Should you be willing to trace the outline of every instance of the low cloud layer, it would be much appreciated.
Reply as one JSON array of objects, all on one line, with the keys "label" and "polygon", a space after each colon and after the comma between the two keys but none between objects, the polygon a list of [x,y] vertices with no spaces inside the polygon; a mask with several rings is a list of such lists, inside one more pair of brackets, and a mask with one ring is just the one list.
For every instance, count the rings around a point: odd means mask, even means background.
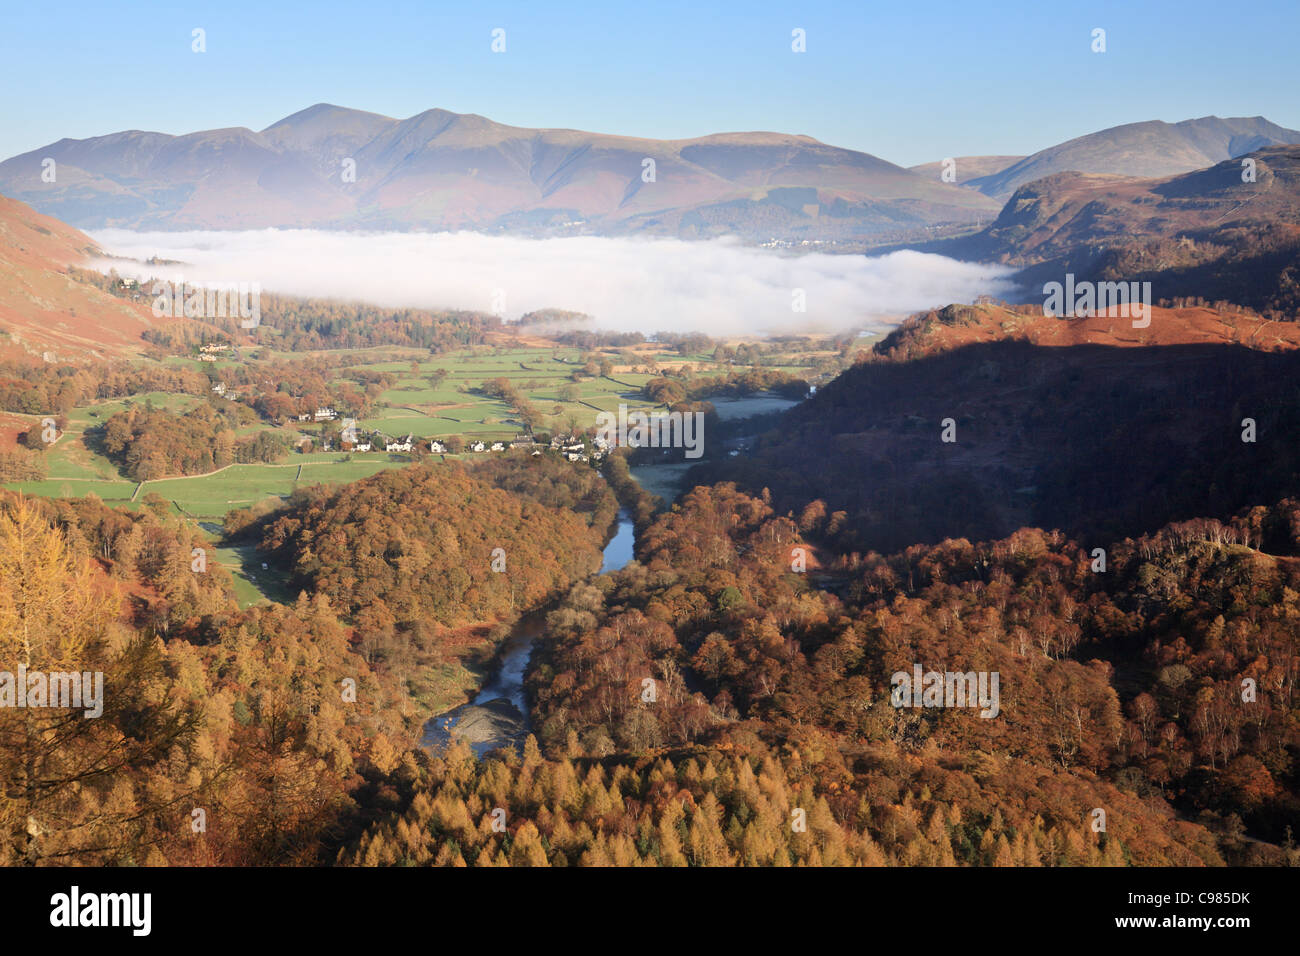
[{"label": "low cloud layer", "polygon": [[[365,301],[381,305],[495,311],[510,319],[547,307],[592,315],[595,327],[624,331],[703,331],[714,337],[891,326],[911,312],[952,302],[968,302],[982,294],[1005,296],[1013,291],[1006,267],[964,263],[934,255],[903,251],[877,258],[817,253],[794,256],[745,246],[730,240],[702,241],[586,237],[531,239],[464,233],[350,233],[303,230],[144,232],[101,230],[93,236],[106,253],[142,260],[155,256],[186,262],[184,269],[102,262],[100,268],[116,267],[121,274],[207,282],[259,282],[265,291]],[[795,312],[796,290],[802,290],[807,311]]]}]

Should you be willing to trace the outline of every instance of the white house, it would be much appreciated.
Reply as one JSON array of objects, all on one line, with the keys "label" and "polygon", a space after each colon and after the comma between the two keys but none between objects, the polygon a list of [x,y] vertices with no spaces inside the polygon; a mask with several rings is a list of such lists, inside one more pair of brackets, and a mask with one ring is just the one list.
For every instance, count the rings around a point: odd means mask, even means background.
[{"label": "white house", "polygon": [[504,451],[505,447],[504,443],[500,442],[495,442],[490,446],[490,450],[494,452]]},{"label": "white house", "polygon": [[412,436],[408,434],[404,440],[396,441],[388,441],[385,446],[385,452],[410,452],[412,449]]},{"label": "white house", "polygon": [[487,450],[487,447],[483,441],[476,441],[468,444],[468,450],[472,452],[483,452]]},{"label": "white house", "polygon": [[437,454],[442,454],[447,452],[447,447],[443,442],[436,440],[430,441],[430,452]]},{"label": "white house", "polygon": [[352,450],[358,452],[368,452],[372,450],[372,445],[369,441],[354,443]]},{"label": "white house", "polygon": [[335,411],[330,407],[318,407],[314,416],[315,421],[333,421],[337,416]]}]

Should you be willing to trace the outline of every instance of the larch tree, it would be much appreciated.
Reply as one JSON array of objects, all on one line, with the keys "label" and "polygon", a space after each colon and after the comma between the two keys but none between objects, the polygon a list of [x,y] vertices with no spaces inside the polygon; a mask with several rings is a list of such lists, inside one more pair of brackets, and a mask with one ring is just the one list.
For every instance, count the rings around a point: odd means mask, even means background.
[{"label": "larch tree", "polygon": [[[149,819],[166,809],[142,797],[123,804],[121,797],[152,763],[190,742],[199,715],[177,701],[164,681],[158,643],[130,635],[119,623],[120,599],[112,583],[71,552],[62,534],[45,520],[31,503],[21,498],[8,509],[0,509],[0,660],[25,673],[25,681],[9,674],[11,699],[0,710],[0,778],[5,782],[0,801],[0,859],[28,864],[93,859],[109,862],[142,862]],[[16,707],[20,695],[27,706]]]}]

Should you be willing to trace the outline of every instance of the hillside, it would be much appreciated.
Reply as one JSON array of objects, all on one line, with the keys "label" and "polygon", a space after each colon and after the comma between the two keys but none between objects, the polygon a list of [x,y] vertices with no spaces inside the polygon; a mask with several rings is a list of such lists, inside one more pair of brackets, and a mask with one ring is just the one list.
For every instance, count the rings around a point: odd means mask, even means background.
[{"label": "hillside", "polygon": [[[954,537],[985,541],[1030,525],[1087,537],[1136,535],[1165,522],[1201,517],[1225,518],[1242,509],[1292,494],[1300,469],[1300,411],[1291,383],[1300,372],[1294,327],[1206,309],[1157,310],[1145,348],[1127,321],[1046,319],[1008,310],[955,307],[918,318],[876,346],[880,355],[859,363],[778,420],[747,455],[716,460],[691,472],[690,482],[734,481],[753,494],[768,489],[779,512],[799,514],[815,498],[825,502],[818,530],[844,551],[887,550]],[[1256,420],[1257,441],[1242,442],[1243,418]],[[942,439],[948,418],[954,426],[951,443]]]},{"label": "hillside", "polygon": [[[385,471],[334,492],[319,487],[296,496],[286,514],[273,517],[261,544],[291,569],[294,586],[326,595],[334,606],[358,617],[364,626],[391,636],[395,628],[422,637],[436,628],[507,617],[534,606],[600,567],[600,546],[614,510],[613,498],[592,472],[587,474],[585,509],[563,509],[539,500],[539,484],[551,490],[569,474],[561,465],[528,462],[517,464],[518,472],[486,472],[508,491],[457,468],[420,467]],[[590,527],[584,517],[597,510],[607,519],[601,527]]]},{"label": "hillside", "polygon": [[145,345],[140,336],[144,330],[176,320],[153,318],[147,299],[131,303],[71,277],[66,267],[81,263],[96,251],[93,241],[82,233],[9,197],[0,196],[0,272],[6,279],[0,286],[0,352],[46,355],[49,360],[139,353]]},{"label": "hillside", "polygon": [[[559,129],[529,129],[503,125],[477,115],[435,109],[401,120],[319,103],[257,132],[243,128],[211,130],[177,136],[134,130],[83,140],[64,139],[0,163],[0,190],[85,228],[229,229],[300,226],[328,228],[449,229],[623,233],[648,232],[693,237],[732,233],[764,238],[774,235],[832,237],[895,233],[943,222],[969,222],[995,211],[996,204],[984,196],[912,172],[865,153],[830,146],[809,137],[767,132],[727,133],[683,140],[652,140]],[[57,182],[42,183],[39,164],[48,157],[57,163]],[[653,182],[642,179],[645,159],[655,161]]]},{"label": "hillside", "polygon": [[1134,329],[1132,320],[1113,313],[1066,319],[1044,316],[1039,305],[1009,307],[992,304],[950,305],[908,318],[873,347],[875,354],[894,360],[926,357],[970,345],[1015,340],[1046,347],[1097,345],[1120,347],[1192,345],[1241,345],[1260,350],[1286,350],[1300,347],[1300,323],[1278,322],[1245,312],[1205,307],[1164,308],[1153,305],[1150,326]]},{"label": "hillside", "polygon": [[[1017,190],[991,225],[973,236],[928,245],[925,250],[974,261],[994,261],[1024,267],[1019,278],[1032,290],[1071,271],[1077,279],[1151,281],[1154,300],[1196,297],[1211,301],[1227,301],[1288,316],[1300,309],[1300,145],[1268,148],[1197,171],[1159,179],[1139,179],[1068,172],[1051,176]],[[1254,182],[1243,181],[1244,159],[1254,161]]]}]

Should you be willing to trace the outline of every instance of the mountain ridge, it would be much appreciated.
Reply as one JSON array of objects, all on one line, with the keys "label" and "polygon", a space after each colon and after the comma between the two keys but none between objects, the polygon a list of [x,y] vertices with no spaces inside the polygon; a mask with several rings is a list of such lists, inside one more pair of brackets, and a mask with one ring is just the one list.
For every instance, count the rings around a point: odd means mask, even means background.
[{"label": "mountain ridge", "polygon": [[[238,126],[177,135],[135,129],[79,140],[66,138],[0,163],[0,190],[82,228],[222,229],[272,227],[432,229],[670,234],[693,238],[721,235],[851,238],[976,221],[997,211],[994,201],[861,152],[825,144],[809,136],[768,131],[730,132],[676,140],[655,140],[564,129],[533,129],[502,124],[476,114],[429,109],[404,120],[319,102],[258,130]],[[46,158],[56,162],[56,182],[46,184],[40,176]]]},{"label": "mountain ridge", "polygon": [[1155,120],[1124,124],[1080,136],[1038,151],[998,171],[966,181],[964,185],[997,199],[1008,199],[1018,187],[1055,173],[1068,171],[1135,176],[1146,178],[1164,177],[1203,168],[1270,146],[1300,144],[1300,132],[1275,125],[1261,116],[1224,118],[1208,116],[1171,123]]}]

